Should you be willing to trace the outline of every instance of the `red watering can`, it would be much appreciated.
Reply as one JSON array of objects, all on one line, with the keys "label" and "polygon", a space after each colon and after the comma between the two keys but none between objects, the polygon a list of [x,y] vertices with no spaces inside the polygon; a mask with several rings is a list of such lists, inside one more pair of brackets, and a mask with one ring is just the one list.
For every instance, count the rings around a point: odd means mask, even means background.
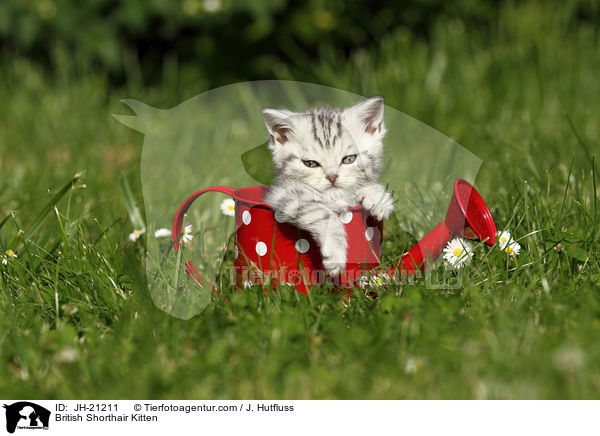
[{"label": "red watering can", "polygon": [[[175,217],[173,227],[173,237],[175,251],[179,249],[184,216],[191,205],[197,198],[208,192],[220,192],[232,196],[235,201],[235,220],[236,226],[234,251],[235,263],[235,282],[237,287],[266,283],[290,285],[303,294],[313,285],[331,282],[324,270],[318,245],[308,233],[288,223],[278,221],[278,216],[263,200],[269,186],[255,186],[234,190],[228,187],[215,186],[194,193],[181,205]],[[389,269],[385,273],[406,275],[424,269],[427,260],[437,258],[446,244],[455,236],[484,241],[487,245],[494,245],[496,228],[490,212],[479,193],[464,179],[456,179],[454,191],[445,219],[404,255],[395,267]],[[366,272],[375,270],[380,265],[383,223],[370,216],[362,207],[353,207],[339,217],[345,227],[348,241],[346,269],[332,282],[347,287],[354,286]],[[201,277],[192,262],[188,260],[185,271],[200,285]]]},{"label": "red watering can", "polygon": [[414,273],[417,269],[424,270],[427,259],[436,259],[447,244],[453,237],[458,236],[471,240],[482,241],[491,246],[495,243],[496,227],[491,214],[483,199],[476,189],[468,181],[461,179],[457,179],[454,184],[454,191],[444,220],[426,235],[402,257],[397,266],[399,270],[409,274]]}]

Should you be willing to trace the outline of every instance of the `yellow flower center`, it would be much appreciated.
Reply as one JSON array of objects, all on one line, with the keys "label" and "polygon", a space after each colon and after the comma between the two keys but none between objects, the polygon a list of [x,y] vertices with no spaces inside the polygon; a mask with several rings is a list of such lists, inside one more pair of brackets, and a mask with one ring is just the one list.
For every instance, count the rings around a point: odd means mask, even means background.
[{"label": "yellow flower center", "polygon": [[453,253],[456,257],[460,257],[462,253],[462,249],[458,248],[454,249]]},{"label": "yellow flower center", "polygon": [[506,242],[507,240],[507,238],[503,237],[501,238],[501,242]]},{"label": "yellow flower center", "polygon": [[513,253],[513,249],[511,247],[507,247],[505,250],[508,254],[512,254]]},{"label": "yellow flower center", "polygon": [[234,211],[234,207],[235,208],[233,204],[229,204],[228,206],[227,204],[227,209],[230,211]]},{"label": "yellow flower center", "polygon": [[135,234],[136,237],[139,237],[142,233],[142,231],[140,230],[135,230],[134,234]]},{"label": "yellow flower center", "polygon": [[382,284],[383,282],[382,278],[381,277],[377,277],[375,280],[376,283],[378,284]]},{"label": "yellow flower center", "polygon": [[7,252],[6,250],[6,255],[10,258],[16,257],[15,256],[15,255],[13,251],[12,250],[8,250]]}]

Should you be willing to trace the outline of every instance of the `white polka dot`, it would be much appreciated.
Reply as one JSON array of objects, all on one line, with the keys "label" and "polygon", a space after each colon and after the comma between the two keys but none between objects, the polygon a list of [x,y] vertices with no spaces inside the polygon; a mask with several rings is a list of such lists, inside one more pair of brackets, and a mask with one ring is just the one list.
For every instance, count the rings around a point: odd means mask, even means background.
[{"label": "white polka dot", "polygon": [[284,223],[285,221],[285,216],[283,213],[279,212],[275,212],[274,215],[275,220],[279,223]]},{"label": "white polka dot", "polygon": [[365,232],[365,239],[366,237],[367,241],[371,241],[373,239],[374,233],[374,228],[372,227],[368,227]]},{"label": "white polka dot", "polygon": [[267,247],[265,243],[263,242],[258,242],[256,245],[255,249],[257,254],[262,257],[263,256],[267,253]]},{"label": "white polka dot", "polygon": [[305,239],[299,239],[295,244],[295,246],[296,250],[300,253],[305,253],[309,250],[310,246],[309,242]]},{"label": "white polka dot", "polygon": [[351,211],[347,210],[343,212],[342,212],[340,216],[340,219],[343,224],[347,224],[351,222],[353,217],[353,213]]},{"label": "white polka dot", "polygon": [[234,255],[235,259],[237,259],[239,254],[238,246],[236,244],[234,247]]},{"label": "white polka dot", "polygon": [[248,211],[244,211],[242,215],[242,220],[245,225],[249,225],[251,221],[252,218],[250,212]]}]

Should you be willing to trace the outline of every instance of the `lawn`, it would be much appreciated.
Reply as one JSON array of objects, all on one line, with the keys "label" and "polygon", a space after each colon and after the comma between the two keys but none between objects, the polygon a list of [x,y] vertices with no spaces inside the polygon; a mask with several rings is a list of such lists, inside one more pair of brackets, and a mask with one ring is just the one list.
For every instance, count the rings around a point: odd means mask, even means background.
[{"label": "lawn", "polygon": [[[0,251],[13,250],[18,256],[0,267],[0,396],[4,398],[312,398],[429,398],[599,398],[600,386],[600,251],[597,159],[600,148],[600,40],[597,27],[583,20],[574,25],[568,7],[551,11],[534,2],[502,8],[493,27],[473,30],[457,20],[439,22],[427,43],[400,29],[386,36],[377,47],[357,51],[348,59],[338,53],[324,53],[310,69],[314,82],[364,95],[384,95],[386,104],[412,116],[452,138],[484,160],[475,183],[492,211],[498,228],[510,230],[523,248],[516,258],[496,249],[481,249],[463,272],[461,289],[429,290],[424,282],[381,289],[376,299],[358,290],[349,301],[323,289],[313,289],[309,298],[290,292],[264,294],[255,288],[239,293],[227,288],[200,315],[188,320],[175,319],[154,306],[146,285],[143,254],[145,238],[132,244],[127,237],[133,228],[120,180],[126,180],[141,208],[140,159],[144,137],[118,123],[110,114],[126,112],[118,100],[132,97],[161,108],[170,108],[204,91],[186,81],[169,80],[146,87],[133,77],[121,88],[110,87],[104,75],[76,68],[65,53],[58,52],[63,69],[50,73],[19,57],[4,63],[0,72]],[[276,78],[294,80],[293,72],[279,67]]]}]

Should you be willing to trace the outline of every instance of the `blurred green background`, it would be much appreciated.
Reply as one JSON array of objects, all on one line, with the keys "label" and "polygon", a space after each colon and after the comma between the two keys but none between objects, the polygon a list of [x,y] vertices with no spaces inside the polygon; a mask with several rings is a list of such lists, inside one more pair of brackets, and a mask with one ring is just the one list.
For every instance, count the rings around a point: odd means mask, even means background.
[{"label": "blurred green background", "polygon": [[[0,8],[0,39],[4,64],[18,57],[29,58],[49,72],[64,68],[61,52],[81,75],[91,71],[108,75],[112,87],[139,80],[147,85],[178,79],[201,90],[237,81],[287,77],[297,80],[315,81],[321,79],[314,69],[321,59],[353,56],[360,49],[375,50],[382,41],[396,34],[417,44],[429,44],[443,22],[455,29],[464,28],[469,32],[478,31],[489,37],[497,35],[511,36],[511,27],[524,27],[521,31],[531,33],[575,30],[579,26],[596,26],[600,15],[600,6],[595,0],[555,1],[539,2],[535,8],[545,15],[558,16],[551,23],[537,16],[521,17],[533,7],[531,3],[516,2],[461,0],[453,2],[430,0],[356,2],[311,0],[300,2],[280,0],[250,1],[228,0],[93,0],[82,2],[71,0],[5,0]],[[513,17],[504,16],[512,11],[521,11]]]},{"label": "blurred green background", "polygon": [[[417,1],[401,2],[166,0],[3,0],[0,9],[0,256],[11,248],[18,256],[0,268],[0,397],[25,398],[199,398],[597,398],[600,391],[600,294],[600,246],[597,161],[600,139],[600,2],[589,0],[557,1]],[[423,284],[383,290],[379,298],[359,293],[348,302],[322,290],[305,299],[286,293],[268,294],[222,290],[228,301],[216,300],[199,316],[186,322],[174,319],[154,307],[149,297],[143,269],[145,237],[132,244],[127,236],[133,229],[131,210],[142,205],[139,168],[143,136],[119,124],[110,114],[132,114],[118,100],[129,98],[167,109],[213,87],[253,79],[283,79],[313,82],[368,96],[383,95],[387,104],[432,126],[484,159],[476,182],[500,229],[508,228],[522,245],[521,255],[512,259],[496,248],[479,251],[473,264],[464,271],[462,289],[436,293]],[[387,247],[401,254],[407,242],[389,235]]]},{"label": "blurred green background", "polygon": [[[56,50],[65,50],[78,68],[89,68],[109,74],[113,85],[141,78],[147,84],[165,79],[165,71],[176,66],[185,80],[191,80],[200,88],[211,88],[234,81],[262,79],[282,75],[292,76],[297,80],[317,80],[312,68],[319,57],[346,56],[361,48],[374,48],[381,39],[399,29],[424,41],[430,37],[435,24],[441,20],[456,19],[464,25],[484,29],[494,25],[501,4],[496,1],[481,2],[470,0],[451,2],[426,0],[401,2],[292,1],[278,0],[256,1],[220,0],[94,0],[83,2],[72,0],[7,0],[0,10],[0,35],[6,56],[23,56],[33,59],[52,70],[57,67]],[[587,19],[599,9],[590,1],[567,5],[576,21]]]}]

